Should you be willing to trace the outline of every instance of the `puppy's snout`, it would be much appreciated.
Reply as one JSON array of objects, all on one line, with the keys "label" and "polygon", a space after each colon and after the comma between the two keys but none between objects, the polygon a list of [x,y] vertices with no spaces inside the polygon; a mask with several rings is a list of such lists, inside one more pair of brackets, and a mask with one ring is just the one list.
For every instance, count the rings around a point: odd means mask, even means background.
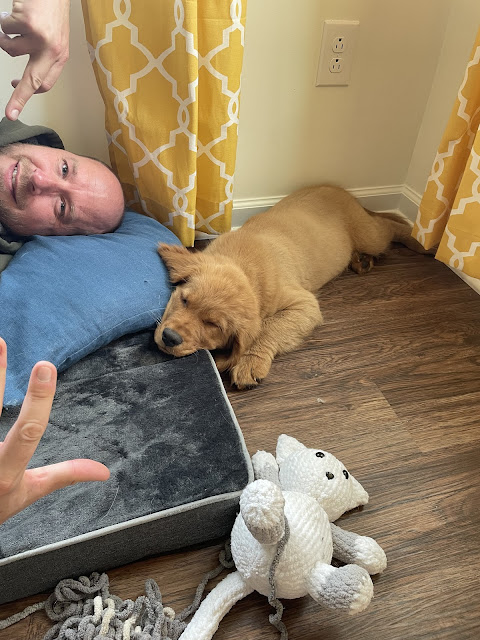
[{"label": "puppy's snout", "polygon": [[174,330],[167,327],[163,331],[162,335],[162,339],[166,347],[172,347],[180,345],[183,341],[181,335]]}]

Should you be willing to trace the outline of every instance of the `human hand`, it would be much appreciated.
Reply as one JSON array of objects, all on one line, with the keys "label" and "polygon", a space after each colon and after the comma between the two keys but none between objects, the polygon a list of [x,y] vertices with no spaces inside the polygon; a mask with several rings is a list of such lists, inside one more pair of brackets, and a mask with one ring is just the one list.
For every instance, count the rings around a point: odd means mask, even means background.
[{"label": "human hand", "polygon": [[[0,524],[35,501],[57,489],[80,482],[105,480],[109,479],[110,471],[102,464],[91,460],[81,459],[71,460],[34,469],[25,469],[36,449],[48,423],[56,386],[56,369],[52,363],[41,361],[33,367],[27,392],[18,419],[0,444]],[[5,385],[7,361],[7,350],[5,341],[0,338],[0,415]]]},{"label": "human hand", "polygon": [[0,13],[0,27],[4,33],[0,33],[0,48],[13,57],[29,54],[29,59],[21,79],[11,80],[14,90],[5,110],[5,115],[11,120],[16,120],[27,102],[34,93],[40,93],[48,91],[53,87],[69,57],[69,20],[70,0],[13,0],[11,13]]}]

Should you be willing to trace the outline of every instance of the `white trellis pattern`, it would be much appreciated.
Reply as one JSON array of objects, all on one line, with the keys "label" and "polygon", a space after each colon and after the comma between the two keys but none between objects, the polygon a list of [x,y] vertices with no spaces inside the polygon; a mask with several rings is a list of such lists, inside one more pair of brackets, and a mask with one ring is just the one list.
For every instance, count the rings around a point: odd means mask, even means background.
[{"label": "white trellis pattern", "polygon": [[480,132],[480,32],[479,30],[454,107],[434,161],[412,233],[426,249],[439,245],[436,258],[474,278],[480,278]]},{"label": "white trellis pattern", "polygon": [[186,246],[192,246],[197,232],[219,234],[230,229],[239,107],[240,79],[243,55],[246,0],[82,0],[90,56],[106,109],[106,131],[112,165],[122,183],[128,206],[157,219],[172,229]]}]

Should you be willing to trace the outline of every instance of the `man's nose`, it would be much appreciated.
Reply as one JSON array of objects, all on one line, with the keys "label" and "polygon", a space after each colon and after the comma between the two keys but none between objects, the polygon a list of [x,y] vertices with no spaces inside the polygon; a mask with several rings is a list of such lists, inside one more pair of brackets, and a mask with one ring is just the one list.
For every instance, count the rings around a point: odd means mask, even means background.
[{"label": "man's nose", "polygon": [[30,182],[31,188],[33,193],[37,194],[44,193],[50,193],[58,191],[58,183],[55,177],[51,177],[41,170],[37,168],[32,173],[30,177]]}]

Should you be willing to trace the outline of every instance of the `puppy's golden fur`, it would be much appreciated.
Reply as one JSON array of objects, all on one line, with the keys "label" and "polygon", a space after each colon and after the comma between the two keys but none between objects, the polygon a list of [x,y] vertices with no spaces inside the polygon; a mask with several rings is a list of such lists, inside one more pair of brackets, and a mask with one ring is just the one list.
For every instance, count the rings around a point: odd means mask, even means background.
[{"label": "puppy's golden fur", "polygon": [[215,356],[219,370],[230,370],[231,380],[239,388],[253,387],[268,374],[274,356],[294,350],[314,328],[322,323],[322,315],[314,293],[348,266],[354,252],[369,254],[376,256],[386,251],[392,240],[399,241],[418,251],[423,251],[420,245],[411,238],[411,224],[396,214],[381,215],[368,213],[349,193],[337,187],[322,186],[303,189],[285,198],[268,211],[252,217],[239,229],[220,236],[210,243],[204,251],[192,253],[180,246],[161,244],[158,250],[168,268],[172,282],[177,284],[155,333],[155,340],[160,349],[175,356],[188,355],[199,349],[220,350]]}]

